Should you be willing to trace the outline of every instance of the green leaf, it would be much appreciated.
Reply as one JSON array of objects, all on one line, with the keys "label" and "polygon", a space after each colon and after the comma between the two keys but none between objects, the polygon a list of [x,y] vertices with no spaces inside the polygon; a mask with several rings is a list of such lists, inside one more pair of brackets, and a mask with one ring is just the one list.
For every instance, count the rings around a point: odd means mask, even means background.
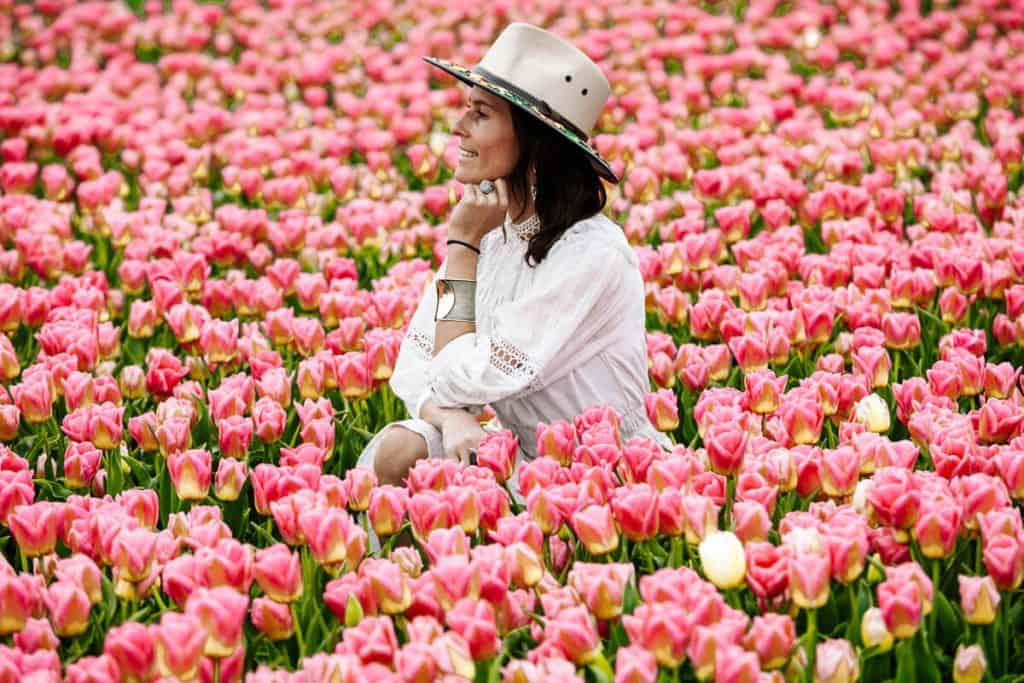
[{"label": "green leaf", "polygon": [[915,655],[912,641],[902,641],[897,647],[897,669],[895,679],[896,683],[917,683],[918,679],[915,667]]},{"label": "green leaf", "polygon": [[961,634],[962,629],[957,616],[944,593],[936,590],[933,605],[936,615],[936,633],[931,635],[937,642],[943,645],[943,649],[951,649]]}]

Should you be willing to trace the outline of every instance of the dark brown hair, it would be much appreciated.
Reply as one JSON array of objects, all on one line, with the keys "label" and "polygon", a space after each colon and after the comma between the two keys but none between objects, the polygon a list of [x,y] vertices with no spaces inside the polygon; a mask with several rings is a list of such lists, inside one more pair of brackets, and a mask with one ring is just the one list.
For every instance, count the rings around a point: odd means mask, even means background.
[{"label": "dark brown hair", "polygon": [[530,190],[530,168],[536,168],[536,194],[534,207],[542,226],[540,231],[530,239],[525,258],[527,264],[532,267],[542,262],[556,241],[572,225],[603,210],[607,200],[607,194],[601,179],[591,165],[587,154],[557,131],[515,105],[510,105],[511,117],[520,152],[519,160],[508,177],[509,191],[519,202],[526,203]]}]

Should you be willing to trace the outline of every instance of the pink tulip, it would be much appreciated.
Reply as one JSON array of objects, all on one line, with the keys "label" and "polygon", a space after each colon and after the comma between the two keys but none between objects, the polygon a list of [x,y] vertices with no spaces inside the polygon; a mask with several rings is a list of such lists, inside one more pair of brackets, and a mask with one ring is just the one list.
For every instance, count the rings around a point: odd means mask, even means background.
[{"label": "pink tulip", "polygon": [[515,466],[518,447],[518,438],[506,429],[501,431],[488,433],[480,443],[477,449],[477,459],[480,466],[485,467],[492,471],[499,484],[505,482],[511,475]]},{"label": "pink tulip", "polygon": [[572,528],[578,539],[590,554],[595,556],[604,555],[617,549],[619,544],[619,535],[611,509],[605,505],[592,505],[578,511],[570,520]]},{"label": "pink tulip", "polygon": [[662,389],[653,393],[648,393],[645,397],[645,406],[650,423],[660,432],[672,432],[679,426],[678,404],[675,394],[669,389]]},{"label": "pink tulip", "polygon": [[54,633],[49,621],[45,619],[30,619],[26,620],[24,628],[13,636],[13,643],[21,652],[30,653],[40,650],[57,651],[60,641]]},{"label": "pink tulip", "polygon": [[253,600],[251,608],[251,619],[253,626],[269,640],[275,642],[288,639],[293,636],[295,626],[291,609],[287,604],[279,603],[264,597],[258,597]]},{"label": "pink tulip", "polygon": [[568,582],[573,588],[593,615],[601,620],[613,619],[621,614],[623,607],[623,598],[626,586],[633,576],[633,566],[629,564],[594,564],[576,562],[570,572]]},{"label": "pink tulip", "polygon": [[207,638],[207,632],[199,621],[193,616],[176,612],[164,612],[155,630],[155,647],[157,668],[161,676],[170,676],[187,680],[196,677]]},{"label": "pink tulip", "polygon": [[0,633],[7,635],[21,631],[30,617],[35,603],[35,588],[27,575],[20,575],[0,573]]},{"label": "pink tulip", "polygon": [[448,626],[465,640],[469,647],[471,655],[475,661],[483,661],[489,659],[499,652],[501,645],[498,635],[494,611],[490,603],[483,601],[476,601],[466,598],[455,603],[454,608],[445,615]]},{"label": "pink tulip", "polygon": [[840,498],[852,494],[859,478],[860,468],[860,457],[852,447],[844,445],[834,449],[826,449],[823,453],[820,467],[822,487],[826,495],[835,498]]},{"label": "pink tulip", "polygon": [[397,640],[391,618],[386,616],[371,616],[363,618],[357,625],[344,629],[342,642],[345,650],[357,656],[364,666],[373,663],[379,663],[389,667],[393,662],[396,650],[398,649]]},{"label": "pink tulip", "polygon": [[391,486],[381,486],[373,489],[370,495],[370,502],[368,510],[369,520],[376,534],[381,537],[394,535],[400,531],[404,520],[406,507],[408,500],[408,494],[406,488]]},{"label": "pink tulip", "polygon": [[632,644],[640,647],[653,654],[659,665],[669,668],[678,667],[685,657],[689,634],[693,627],[693,621],[680,606],[670,603],[664,603],[656,605],[641,604],[629,615],[623,616],[622,622]]},{"label": "pink tulip", "polygon": [[366,533],[356,525],[348,513],[335,507],[324,510],[307,510],[300,515],[301,528],[314,559],[323,566],[337,568],[343,565],[353,569],[364,556],[367,539]]},{"label": "pink tulip", "polygon": [[247,457],[253,433],[253,418],[238,416],[228,416],[217,423],[218,431],[218,442],[222,457],[243,460]]},{"label": "pink tulip", "polygon": [[710,426],[705,433],[704,441],[711,467],[716,473],[728,476],[738,472],[743,462],[747,447],[748,433],[740,426],[734,423],[724,423]]},{"label": "pink tulip", "polygon": [[831,564],[828,557],[809,552],[801,552],[792,557],[789,563],[789,586],[794,604],[805,609],[812,609],[823,606],[828,599]]},{"label": "pink tulip", "polygon": [[79,586],[69,581],[59,580],[47,588],[44,594],[44,601],[56,634],[61,637],[74,637],[84,632],[88,626],[91,604],[85,591]]},{"label": "pink tulip", "polygon": [[211,481],[211,463],[212,457],[209,452],[203,449],[190,449],[182,451],[175,451],[167,455],[167,467],[177,495],[181,500],[202,500],[207,496]]},{"label": "pink tulip", "polygon": [[368,582],[379,610],[385,614],[394,615],[404,613],[410,606],[413,600],[408,577],[399,565],[387,560],[368,559],[360,565],[359,572]]},{"label": "pink tulip", "polygon": [[214,484],[214,495],[219,500],[227,502],[237,500],[248,476],[248,467],[246,463],[230,458],[221,458],[218,464]]},{"label": "pink tulip", "polygon": [[961,605],[965,618],[969,624],[985,625],[993,623],[1001,597],[992,576],[975,577],[960,575],[958,579]]},{"label": "pink tulip", "polygon": [[117,663],[121,675],[131,683],[148,680],[153,671],[155,655],[155,644],[153,630],[137,622],[130,621],[118,626],[111,628],[104,641],[104,654]]},{"label": "pink tulip", "polygon": [[905,639],[914,635],[918,629],[922,615],[923,601],[920,587],[913,581],[903,577],[884,581],[877,586],[878,601],[887,629],[898,639]]},{"label": "pink tulip", "polygon": [[1015,590],[1024,579],[1024,553],[1021,542],[1016,538],[1002,533],[984,544],[982,559],[986,570],[1000,590]]},{"label": "pink tulip", "polygon": [[185,366],[169,352],[164,349],[154,348],[147,353],[146,364],[147,368],[146,377],[146,388],[150,393],[162,398],[170,395],[177,384],[187,373]]},{"label": "pink tulip", "polygon": [[639,645],[630,645],[619,649],[616,654],[615,683],[652,683],[656,680],[658,669],[658,662],[650,651]]},{"label": "pink tulip", "polygon": [[25,421],[31,424],[38,424],[47,420],[51,417],[53,400],[49,381],[23,381],[22,383],[12,386],[11,391],[13,399]]},{"label": "pink tulip", "polygon": [[59,521],[59,508],[48,502],[40,502],[18,507],[7,517],[7,523],[13,535],[21,553],[27,557],[37,557],[49,554],[54,550],[57,538],[57,528]]},{"label": "pink tulip", "polygon": [[922,502],[913,530],[914,538],[920,546],[923,556],[931,558],[941,558],[949,556],[955,548],[958,537],[962,527],[962,514],[960,506],[949,501],[939,500],[930,500],[926,497]]},{"label": "pink tulip", "polygon": [[553,643],[564,656],[578,665],[586,665],[600,655],[601,645],[594,618],[584,607],[570,607],[560,612],[556,617],[547,619],[544,629],[544,640]]},{"label": "pink tulip", "polygon": [[249,598],[226,586],[209,589],[199,589],[189,597],[186,607],[185,614],[193,619],[204,634],[203,654],[208,657],[220,658],[229,657],[242,642],[242,631],[249,604]]},{"label": "pink tulip", "polygon": [[364,615],[377,615],[378,607],[369,580],[364,577],[349,573],[328,582],[325,587],[323,598],[324,602],[341,622],[348,625],[346,615],[352,601]]},{"label": "pink tulip", "polygon": [[646,484],[633,484],[619,488],[612,500],[612,508],[616,520],[624,535],[632,540],[642,540],[654,537],[657,532],[657,493]]},{"label": "pink tulip", "polygon": [[369,498],[370,492],[378,483],[375,475],[372,470],[356,467],[348,470],[345,477],[348,506],[353,512],[364,511],[369,507]]}]

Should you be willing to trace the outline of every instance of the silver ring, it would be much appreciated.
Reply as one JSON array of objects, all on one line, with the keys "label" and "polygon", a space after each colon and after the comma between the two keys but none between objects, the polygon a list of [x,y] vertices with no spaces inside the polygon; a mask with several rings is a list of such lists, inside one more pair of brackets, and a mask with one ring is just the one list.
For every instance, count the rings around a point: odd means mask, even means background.
[{"label": "silver ring", "polygon": [[479,186],[480,191],[484,194],[489,194],[494,191],[495,188],[493,182],[489,180],[483,180]]}]

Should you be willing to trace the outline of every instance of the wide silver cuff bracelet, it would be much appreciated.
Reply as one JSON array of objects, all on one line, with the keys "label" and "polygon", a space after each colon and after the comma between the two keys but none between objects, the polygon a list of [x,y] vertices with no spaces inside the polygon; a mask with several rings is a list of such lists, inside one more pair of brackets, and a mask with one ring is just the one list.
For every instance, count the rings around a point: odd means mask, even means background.
[{"label": "wide silver cuff bracelet", "polygon": [[437,293],[437,307],[435,311],[435,321],[446,321],[475,322],[475,299],[476,281],[461,279],[438,279],[436,283]]}]

